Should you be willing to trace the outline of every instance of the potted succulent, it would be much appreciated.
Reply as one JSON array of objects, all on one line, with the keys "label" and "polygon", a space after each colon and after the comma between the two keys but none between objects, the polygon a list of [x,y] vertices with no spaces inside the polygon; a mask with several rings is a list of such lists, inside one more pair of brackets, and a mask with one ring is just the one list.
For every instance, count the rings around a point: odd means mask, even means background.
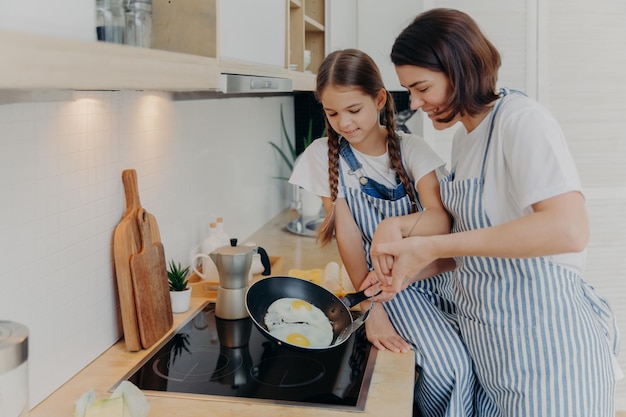
[{"label": "potted succulent", "polygon": [[170,291],[170,295],[172,306],[172,313],[181,313],[187,311],[190,305],[191,292],[192,288],[188,284],[188,277],[190,266],[183,268],[180,263],[176,264],[173,259],[171,260],[167,271]]}]

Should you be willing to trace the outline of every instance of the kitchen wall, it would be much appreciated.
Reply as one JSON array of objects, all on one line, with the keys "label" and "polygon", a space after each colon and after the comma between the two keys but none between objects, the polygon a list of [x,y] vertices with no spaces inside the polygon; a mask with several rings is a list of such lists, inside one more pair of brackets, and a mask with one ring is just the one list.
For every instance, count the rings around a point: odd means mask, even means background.
[{"label": "kitchen wall", "polygon": [[[585,188],[591,227],[591,236],[588,251],[586,277],[611,303],[622,334],[622,340],[626,340],[626,270],[622,264],[626,251],[626,154],[626,84],[623,77],[626,71],[626,3],[620,0],[599,0],[592,2],[581,0],[552,0],[539,3],[539,39],[545,38],[548,42],[540,43],[540,69],[539,86],[540,98],[553,112],[562,125],[578,167]],[[626,410],[626,379],[622,379],[617,385],[616,410]],[[622,369],[626,372],[626,347],[623,342],[619,358]]]},{"label": "kitchen wall", "polygon": [[121,331],[111,246],[114,228],[122,215],[125,205],[121,174],[127,168],[136,168],[142,205],[157,217],[166,258],[188,263],[189,255],[208,232],[208,223],[223,215],[229,235],[243,240],[286,206],[288,195],[285,183],[271,177],[287,173],[267,141],[281,141],[280,104],[284,105],[289,130],[293,132],[293,101],[292,97],[236,98],[213,100],[174,101],[165,93],[129,92],[75,92],[75,101],[0,105],[0,187],[3,197],[0,206],[0,319],[21,322],[29,328],[30,402],[34,406],[119,339]]},{"label": "kitchen wall", "polygon": [[[294,111],[291,97],[173,101],[165,93],[115,92],[78,92],[75,101],[0,105],[0,262],[0,320],[16,320],[30,328],[30,369],[31,405],[36,404],[121,337],[111,253],[112,234],[125,206],[120,172],[128,167],[137,169],[142,204],[157,217],[167,257],[185,261],[206,232],[208,221],[224,215],[230,235],[245,238],[287,204],[285,184],[273,179],[282,166],[266,141],[280,139],[279,109],[282,102],[289,116]],[[563,126],[585,186],[592,231],[586,277],[609,300],[615,310],[622,333],[626,333],[626,272],[620,262],[626,252],[626,183],[626,118],[624,71],[626,64],[626,3],[621,0],[528,0],[521,2],[442,0],[423,0],[423,7],[449,6],[469,10],[487,30],[499,48],[523,48],[516,32],[507,31],[509,25],[518,28],[524,13],[529,29],[528,50],[505,53],[502,82],[514,87],[510,80],[519,80],[552,110]],[[44,33],[55,32],[65,36],[86,39],[93,38],[92,3],[76,0],[19,2],[0,0],[0,27]],[[446,160],[449,154],[449,140],[430,132],[432,144]],[[509,64],[525,54],[536,71],[518,72]],[[618,383],[616,409],[626,411],[626,379]],[[393,0],[385,9],[407,4],[407,0]],[[502,14],[497,7],[515,7],[515,13]],[[626,349],[622,349],[619,361],[626,370]]]}]

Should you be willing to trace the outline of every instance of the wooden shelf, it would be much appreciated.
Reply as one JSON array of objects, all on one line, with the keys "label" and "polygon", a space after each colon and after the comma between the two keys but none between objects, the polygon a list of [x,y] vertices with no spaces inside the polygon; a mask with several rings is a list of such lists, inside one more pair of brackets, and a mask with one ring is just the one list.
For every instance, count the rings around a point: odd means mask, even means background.
[{"label": "wooden shelf", "polygon": [[298,71],[304,70],[304,51],[307,50],[311,51],[311,62],[307,70],[316,75],[319,66],[325,57],[325,4],[324,0],[287,0],[289,9],[288,28],[288,44],[286,50],[288,64],[295,65]]},{"label": "wooden shelf", "polygon": [[284,77],[293,79],[295,91],[309,91],[314,88],[315,78],[312,74],[306,74],[281,68],[166,51],[99,42],[80,41],[5,31],[0,31],[0,54],[7,58],[2,62],[1,90],[145,90],[168,91],[219,91],[221,73]]},{"label": "wooden shelf", "polygon": [[5,57],[2,64],[2,75],[0,79],[0,89],[23,89],[28,90],[47,89],[96,90],[155,90],[164,91],[209,90],[219,88],[219,70],[218,59],[101,42],[80,41],[5,31],[0,31],[0,54]]},{"label": "wooden shelf", "polygon": [[324,25],[323,25],[318,22],[307,16],[305,16],[304,19],[305,27],[305,31],[308,32],[324,32],[325,30]]}]

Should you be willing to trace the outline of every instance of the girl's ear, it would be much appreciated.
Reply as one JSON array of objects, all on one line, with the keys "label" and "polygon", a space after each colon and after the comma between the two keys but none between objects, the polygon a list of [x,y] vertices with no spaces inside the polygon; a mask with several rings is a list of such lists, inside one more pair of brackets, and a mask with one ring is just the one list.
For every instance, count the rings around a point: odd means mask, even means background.
[{"label": "girl's ear", "polygon": [[387,92],[385,88],[381,88],[378,92],[376,98],[376,102],[377,108],[380,112],[385,106],[387,99]]}]

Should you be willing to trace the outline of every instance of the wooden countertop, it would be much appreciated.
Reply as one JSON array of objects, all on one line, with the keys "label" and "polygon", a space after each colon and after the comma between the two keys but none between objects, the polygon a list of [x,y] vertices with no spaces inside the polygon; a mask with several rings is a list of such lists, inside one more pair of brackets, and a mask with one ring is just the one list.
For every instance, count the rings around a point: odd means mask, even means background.
[{"label": "wooden countertop", "polygon": [[[110,397],[109,389],[128,373],[142,360],[159,347],[160,341],[151,348],[136,352],[127,351],[123,340],[120,340],[41,403],[30,411],[30,417],[71,417],[74,403],[82,394],[93,388],[97,399]],[[147,396],[151,408],[148,417],[171,417],[238,416],[242,417],[287,416],[318,417],[322,412],[325,416],[354,417],[355,413],[351,411],[302,407],[255,402],[244,399],[190,399]],[[369,416],[395,415],[401,417],[412,416],[414,368],[414,353],[397,354],[384,351],[378,352],[364,412],[356,415]],[[301,269],[322,268],[330,261],[341,262],[334,243],[320,249],[314,238],[297,236],[284,230],[289,213],[285,211],[276,216],[246,240],[253,241],[264,248],[272,257],[280,257],[280,261],[275,264],[273,275],[281,274],[292,268]],[[180,327],[212,297],[212,291],[198,291],[194,290],[190,311],[174,315],[174,324],[172,330],[163,339]]]}]

